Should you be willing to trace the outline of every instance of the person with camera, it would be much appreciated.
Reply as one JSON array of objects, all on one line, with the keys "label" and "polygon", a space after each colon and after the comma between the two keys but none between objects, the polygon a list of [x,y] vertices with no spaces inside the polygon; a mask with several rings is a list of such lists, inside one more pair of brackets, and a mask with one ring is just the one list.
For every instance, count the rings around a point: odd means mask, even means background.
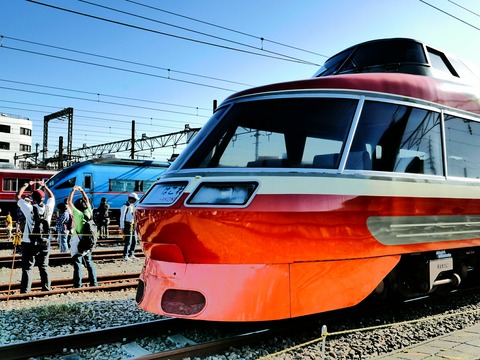
[{"label": "person with camera", "polygon": [[[55,196],[42,180],[26,182],[20,189],[17,194],[17,204],[25,217],[25,227],[22,239],[22,272],[20,293],[29,293],[31,290],[33,268],[36,262],[39,269],[41,281],[42,291],[51,291],[51,281],[49,271],[50,230],[49,227],[54,210],[55,204]],[[23,194],[28,187],[37,184],[44,189],[48,196],[48,199],[45,204],[45,195],[44,191],[37,189],[31,194],[32,202],[27,201],[23,198]]]},{"label": "person with camera", "polygon": [[[74,186],[71,191],[67,199],[67,205],[74,219],[74,227],[72,233],[70,253],[71,251],[72,261],[74,270],[73,275],[73,284],[74,288],[82,288],[82,263],[86,267],[88,274],[88,278],[91,286],[98,286],[98,283],[95,266],[93,262],[92,255],[93,248],[84,248],[82,240],[86,240],[88,236],[85,229],[88,221],[93,219],[93,211],[88,197],[83,188],[79,186]],[[73,202],[74,195],[76,191],[80,192],[82,198],[79,198]]]}]

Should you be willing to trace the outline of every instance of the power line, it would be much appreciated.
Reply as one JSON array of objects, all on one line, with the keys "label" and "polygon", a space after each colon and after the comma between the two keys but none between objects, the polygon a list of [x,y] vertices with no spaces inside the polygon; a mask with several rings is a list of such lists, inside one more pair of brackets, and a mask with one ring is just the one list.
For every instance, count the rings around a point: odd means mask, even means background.
[{"label": "power line", "polygon": [[254,86],[249,84],[227,80],[209,76],[186,72],[181,71],[163,67],[126,60],[103,55],[95,54],[83,51],[61,47],[17,38],[1,35],[0,39],[7,39],[20,42],[61,50],[99,58],[121,62],[165,71],[169,73],[176,73],[196,77],[223,82],[239,85],[250,86]]},{"label": "power line", "polygon": [[[153,121],[164,121],[169,122],[180,123],[184,125],[185,121],[181,120],[177,120],[161,118],[143,116],[128,114],[123,114],[107,112],[88,110],[75,108],[75,117],[79,117],[78,112],[82,112],[86,113],[97,114],[112,116],[125,117],[131,119],[139,119],[150,120],[150,124],[146,123],[137,122],[137,124],[149,126],[153,126]],[[0,101],[9,103],[22,105],[35,106],[45,108],[51,108],[55,111],[62,110],[57,106],[52,106],[41,104],[27,103],[8,100],[4,100],[0,99]],[[43,114],[47,114],[46,111],[26,109],[18,109],[23,110],[35,112],[40,112]],[[203,125],[190,119],[189,118],[189,122],[193,124],[198,124],[199,126]],[[120,121],[112,119],[99,118],[98,119],[103,120]]]},{"label": "power line", "polygon": [[159,102],[151,100],[139,99],[137,98],[125,97],[113,95],[97,93],[85,91],[70,89],[58,87],[43,85],[18,81],[3,79],[0,78],[0,81],[24,85],[40,87],[45,88],[65,91],[74,92],[85,94],[94,95],[99,98],[101,96],[126,100],[130,100],[135,101],[151,103],[155,104],[172,106],[198,110],[206,110],[210,111],[211,109],[185,105],[176,104],[163,102]]},{"label": "power line", "polygon": [[140,3],[136,1],[130,0],[124,0],[126,1],[141,6],[152,9],[186,19],[204,24],[224,30],[225,30],[239,34],[249,37],[254,38],[263,42],[268,42],[285,47],[304,52],[323,57],[328,58],[329,56],[319,53],[289,45],[275,41],[267,39],[263,37],[250,34],[240,31],[229,28],[191,17],[186,16],[173,12],[162,9],[152,6]]},{"label": "power line", "polygon": [[474,15],[477,15],[475,16],[480,17],[480,15],[477,13],[457,3],[451,0],[447,0],[451,3]]},{"label": "power line", "polygon": [[[79,138],[83,135],[88,136],[88,140],[91,144],[92,141],[98,144],[105,143],[105,135],[123,137],[128,137],[131,130],[131,120],[127,121],[107,119],[102,118],[85,116],[76,114],[74,118],[81,118],[114,121],[116,126],[118,122],[127,125],[123,127],[115,126],[101,125],[97,122],[95,122],[97,132],[91,132],[91,126],[83,122],[75,122],[74,132],[78,135],[80,132],[80,136],[75,136],[75,144],[82,144],[86,141]],[[182,126],[174,126],[150,124],[143,123],[136,120],[136,126],[148,126],[147,131],[137,127],[137,134],[149,132],[151,134],[152,127],[160,129],[165,129],[165,131],[153,131],[154,134],[161,134],[167,132],[176,131],[180,128],[183,128],[185,124],[182,121]],[[66,125],[59,121],[49,123],[49,138],[54,142],[60,136],[65,134],[65,127]],[[45,111],[11,107],[7,106],[1,106],[3,108],[34,112],[39,112],[45,115]],[[43,128],[43,124],[33,124],[35,128],[39,128],[39,134]],[[112,128],[115,130],[125,130],[122,132],[112,132]],[[97,129],[103,129],[108,130],[102,132]],[[57,144],[55,143],[52,145],[54,150]],[[190,125],[195,125],[195,123],[190,122]],[[130,117],[133,118],[143,118],[141,117]],[[198,124],[199,128],[203,124]]]},{"label": "power line", "polygon": [[49,4],[43,3],[39,1],[33,0],[26,0],[29,2],[48,7],[67,12],[115,24],[124,26],[157,34],[197,43],[201,44],[220,48],[244,53],[254,55],[275,59],[309,65],[319,66],[320,65],[311,62],[300,60],[296,60],[288,58],[270,55],[264,53],[260,53],[232,47],[213,43],[196,39],[186,37],[167,33],[119,21],[102,17],[65,8]]},{"label": "power line", "polygon": [[8,90],[13,91],[24,92],[41,95],[50,96],[60,97],[65,98],[86,101],[121,106],[133,108],[143,109],[176,114],[192,116],[205,117],[207,116],[191,114],[183,112],[147,107],[136,105],[126,104],[107,101],[97,100],[79,97],[65,95],[42,92],[30,90],[21,89],[17,89],[9,87],[0,86],[0,89]]},{"label": "power line", "polygon": [[480,30],[480,28],[477,27],[455,16],[446,11],[443,10],[423,0],[418,0],[421,2],[443,13],[465,24],[477,30]]},{"label": "power line", "polygon": [[183,30],[197,34],[228,42],[238,45],[243,46],[254,49],[262,50],[271,54],[278,55],[284,57],[288,59],[297,60],[303,62],[305,61],[298,58],[275,52],[247,44],[232,40],[222,37],[202,32],[195,30],[172,24],[154,19],[114,8],[84,0],[78,0],[90,5],[117,12],[123,14],[128,15],[153,22]]},{"label": "power line", "polygon": [[226,91],[235,92],[235,90],[230,89],[226,88],[189,81],[148,73],[134,70],[126,69],[114,66],[106,65],[70,58],[43,53],[40,52],[23,49],[7,46],[3,44],[0,47],[1,48],[8,49],[26,53],[48,57],[63,60],[105,68],[142,75],[170,80],[183,83],[222,90]]},{"label": "power line", "polygon": [[[76,142],[82,134],[90,134],[90,139],[95,139],[99,143],[105,143],[106,136],[110,137],[115,135],[128,137],[131,129],[131,119],[135,119],[137,126],[138,133],[161,134],[172,130],[176,131],[180,128],[184,128],[185,121],[166,119],[149,118],[141,116],[124,115],[120,114],[113,114],[130,118],[129,120],[107,119],[105,118],[79,115],[78,112],[102,113],[98,112],[76,109],[75,119],[87,119],[87,121],[75,121],[75,125],[74,129]],[[55,122],[51,122],[49,126],[49,137],[55,139],[60,135],[64,135],[66,124],[59,121]],[[7,106],[1,106],[4,108],[33,112],[39,112],[45,115],[45,111],[11,107]],[[42,134],[43,126],[41,121],[35,122],[32,120],[33,127],[38,129],[38,134]],[[190,126],[200,127],[205,124],[193,121],[188,121]],[[165,122],[176,123],[176,126],[161,124],[158,122]],[[143,121],[138,121],[138,119],[149,119],[150,123]],[[112,129],[122,131],[124,133],[112,132]],[[91,120],[102,120],[108,122],[90,121]],[[18,104],[20,102],[4,101]],[[40,106],[36,104],[26,104],[29,105]],[[92,125],[96,131],[92,132]],[[57,107],[51,107],[57,110]]]}]

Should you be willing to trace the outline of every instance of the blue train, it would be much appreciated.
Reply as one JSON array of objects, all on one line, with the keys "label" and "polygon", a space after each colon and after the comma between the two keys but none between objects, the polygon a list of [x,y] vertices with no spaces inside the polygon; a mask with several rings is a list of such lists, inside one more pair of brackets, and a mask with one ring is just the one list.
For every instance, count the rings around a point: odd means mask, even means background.
[{"label": "blue train", "polygon": [[73,186],[77,185],[82,187],[89,196],[93,208],[97,208],[100,203],[101,198],[105,197],[112,210],[120,209],[127,199],[128,194],[135,192],[141,197],[169,166],[169,162],[162,162],[151,160],[138,160],[111,158],[98,158],[88,160],[74,164],[62,170],[48,180],[47,184],[54,194],[56,199],[57,204],[64,201],[68,196]]}]

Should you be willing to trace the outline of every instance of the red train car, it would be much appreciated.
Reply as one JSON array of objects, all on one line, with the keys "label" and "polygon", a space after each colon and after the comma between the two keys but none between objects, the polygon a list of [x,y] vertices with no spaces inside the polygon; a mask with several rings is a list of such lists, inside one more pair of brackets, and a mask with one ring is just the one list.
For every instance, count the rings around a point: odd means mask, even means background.
[{"label": "red train car", "polygon": [[[14,218],[16,213],[16,194],[18,190],[24,183],[28,183],[32,180],[47,180],[57,172],[53,170],[48,170],[28,169],[24,170],[14,169],[0,169],[0,182],[1,186],[0,197],[0,209],[2,210],[1,215],[6,215],[7,211],[11,213]],[[36,190],[37,184],[35,184],[33,189],[29,186],[24,194],[30,195],[32,191]]]},{"label": "red train car", "polygon": [[459,60],[412,39],[385,39],[357,45],[329,59],[315,78],[265,86],[244,91],[227,98],[187,148],[141,200],[136,211],[136,229],[146,257],[137,293],[137,302],[142,309],[167,316],[216,321],[261,321],[295,317],[353,306],[371,295],[412,297],[453,289],[478,271],[480,252],[480,91],[477,77]]}]

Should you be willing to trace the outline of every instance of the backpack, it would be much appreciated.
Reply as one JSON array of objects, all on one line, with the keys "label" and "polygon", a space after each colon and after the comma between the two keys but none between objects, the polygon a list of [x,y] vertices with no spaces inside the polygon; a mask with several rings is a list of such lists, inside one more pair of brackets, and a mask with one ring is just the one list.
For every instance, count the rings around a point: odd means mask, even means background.
[{"label": "backpack", "polygon": [[86,223],[83,226],[82,232],[79,236],[78,252],[82,253],[86,251],[92,250],[96,245],[98,238],[98,230],[96,225],[93,219],[87,219]]},{"label": "backpack", "polygon": [[33,206],[33,227],[31,233],[28,235],[32,245],[39,247],[47,248],[50,236],[50,226],[49,222],[45,218],[46,210],[43,214],[39,214],[37,206]]},{"label": "backpack", "polygon": [[67,230],[71,232],[74,228],[74,219],[72,214],[70,213],[68,213],[69,217],[67,221],[65,223],[65,230]]}]

